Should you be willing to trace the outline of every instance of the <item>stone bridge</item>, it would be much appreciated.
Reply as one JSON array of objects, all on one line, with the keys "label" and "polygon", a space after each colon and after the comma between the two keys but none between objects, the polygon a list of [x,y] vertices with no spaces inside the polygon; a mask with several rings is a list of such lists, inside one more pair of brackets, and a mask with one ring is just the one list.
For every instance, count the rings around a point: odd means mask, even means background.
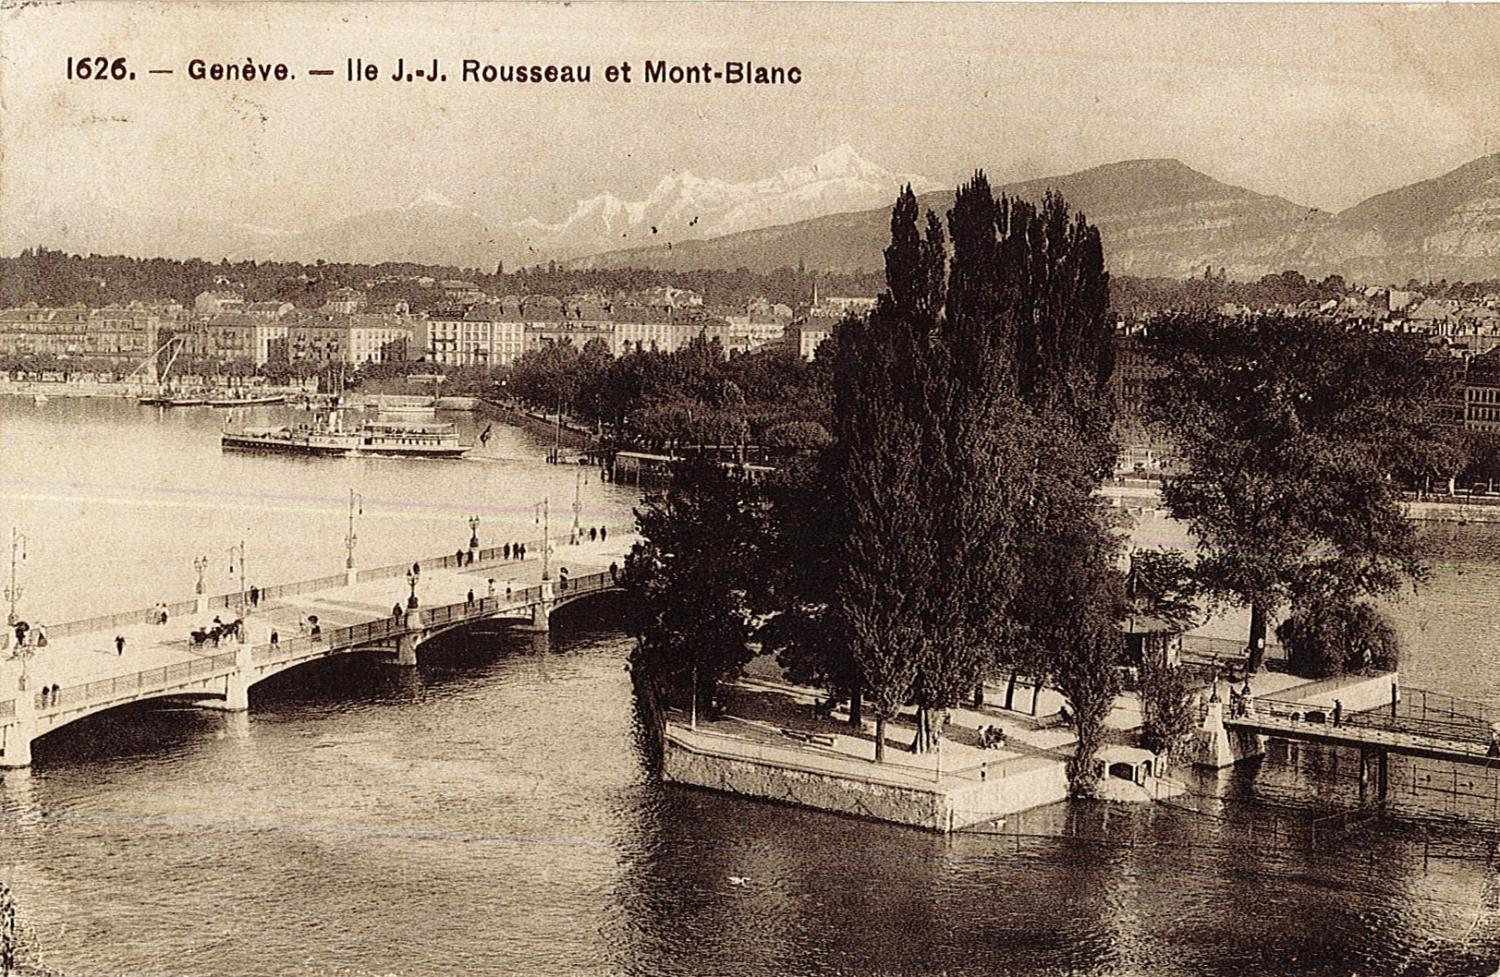
[{"label": "stone bridge", "polygon": [[[402,609],[402,613],[284,638],[272,630],[267,640],[254,641],[247,625],[215,644],[176,642],[169,646],[184,657],[164,664],[63,685],[0,691],[0,768],[29,766],[33,741],[79,720],[134,703],[163,699],[231,712],[249,709],[248,689],[278,673],[330,657],[357,653],[380,655],[398,665],[415,666],[419,647],[439,636],[484,621],[496,621],[527,629],[546,631],[551,614],[564,605],[617,589],[617,570],[611,569],[570,578],[544,579],[535,585],[501,594],[474,597],[472,587],[462,601]],[[399,575],[401,567],[345,575],[315,581],[333,587]],[[324,590],[303,590],[303,594],[320,595]],[[102,658],[119,668],[112,654]],[[492,568],[481,563],[479,573]]]}]

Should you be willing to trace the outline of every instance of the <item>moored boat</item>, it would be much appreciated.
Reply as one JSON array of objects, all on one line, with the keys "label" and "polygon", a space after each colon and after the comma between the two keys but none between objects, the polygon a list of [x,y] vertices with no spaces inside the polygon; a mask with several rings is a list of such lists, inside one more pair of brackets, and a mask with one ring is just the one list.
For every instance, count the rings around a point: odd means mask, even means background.
[{"label": "moored boat", "polygon": [[424,458],[457,458],[466,453],[472,446],[461,444],[453,424],[408,424],[368,422],[353,430],[343,430],[336,425],[302,425],[265,428],[247,428],[237,432],[226,431],[221,437],[221,447],[226,450],[298,454],[321,456],[370,456]]},{"label": "moored boat", "polygon": [[282,404],[286,401],[285,395],[249,395],[240,397],[218,398],[211,398],[206,401],[207,405],[213,407],[233,407]]}]

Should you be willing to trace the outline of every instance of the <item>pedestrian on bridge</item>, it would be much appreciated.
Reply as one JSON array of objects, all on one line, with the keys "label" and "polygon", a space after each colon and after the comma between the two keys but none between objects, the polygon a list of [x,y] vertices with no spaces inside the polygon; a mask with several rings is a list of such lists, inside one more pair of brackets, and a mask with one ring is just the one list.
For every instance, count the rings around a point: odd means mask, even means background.
[{"label": "pedestrian on bridge", "polygon": [[607,539],[607,526],[600,526],[600,540],[603,541]]},{"label": "pedestrian on bridge", "polygon": [[1335,699],[1333,706],[1333,725],[1338,728],[1341,725],[1343,709],[1341,700]]},{"label": "pedestrian on bridge", "polygon": [[393,605],[393,619],[399,621],[402,616],[402,607],[399,601]]},{"label": "pedestrian on bridge", "polygon": [[589,537],[591,542],[595,541],[598,535],[598,531],[597,527],[590,527],[589,532]]},{"label": "pedestrian on bridge", "polygon": [[276,629],[272,629],[270,633],[269,642],[273,649],[276,649],[279,645],[279,635]]},{"label": "pedestrian on bridge", "polygon": [[125,638],[118,634],[115,639],[115,643],[117,650],[117,656],[122,656],[125,643]]},{"label": "pedestrian on bridge", "polygon": [[257,607],[259,602],[260,592],[258,586],[252,585],[249,590],[249,600],[252,607]]},{"label": "pedestrian on bridge", "polygon": [[487,582],[487,597],[492,600],[496,594],[496,582],[494,578],[489,578]]},{"label": "pedestrian on bridge", "polygon": [[470,588],[467,593],[466,598],[466,605],[472,606],[474,602],[474,593],[472,588]]},{"label": "pedestrian on bridge", "polygon": [[460,566],[464,566],[464,550],[461,548],[455,551],[455,565]]},{"label": "pedestrian on bridge", "polygon": [[508,561],[511,556],[511,544],[507,542],[504,545],[502,550],[504,559]]}]

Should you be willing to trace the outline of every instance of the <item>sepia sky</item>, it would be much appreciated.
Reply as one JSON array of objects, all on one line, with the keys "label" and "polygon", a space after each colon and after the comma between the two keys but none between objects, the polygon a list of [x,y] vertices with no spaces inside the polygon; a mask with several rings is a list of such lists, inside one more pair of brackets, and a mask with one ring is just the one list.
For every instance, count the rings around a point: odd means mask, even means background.
[{"label": "sepia sky", "polygon": [[[134,213],[215,217],[293,230],[404,201],[430,188],[487,214],[560,220],[576,199],[604,192],[639,198],[673,169],[736,181],[762,177],[845,143],[884,168],[950,182],[981,165],[998,181],[1050,175],[1126,158],[1174,157],[1219,179],[1329,210],[1443,172],[1500,147],[1500,7],[991,5],[520,5],[477,3],[91,3],[13,8],[0,15],[0,222],[52,206],[106,206]],[[464,56],[497,63],[590,64],[596,80],[586,87],[343,81],[344,58],[364,57],[389,72],[398,56],[424,61],[439,57],[453,80]],[[682,63],[734,60],[801,66],[805,81],[796,87],[649,86],[639,81],[639,62],[659,58]],[[189,81],[190,58],[245,62],[286,62],[298,79],[286,83]],[[68,55],[128,56],[135,82],[67,82],[63,64]],[[606,86],[599,77],[605,64],[635,62],[636,83]],[[335,78],[306,77],[317,66],[337,70]],[[147,76],[151,67],[175,68],[175,76]]]}]

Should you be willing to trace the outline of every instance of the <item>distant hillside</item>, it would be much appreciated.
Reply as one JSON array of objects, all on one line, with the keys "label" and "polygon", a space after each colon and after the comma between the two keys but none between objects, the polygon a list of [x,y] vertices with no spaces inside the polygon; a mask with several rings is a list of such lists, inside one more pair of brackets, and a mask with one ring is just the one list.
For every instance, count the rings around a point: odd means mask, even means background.
[{"label": "distant hillside", "polygon": [[921,191],[936,185],[919,176],[888,171],[844,144],[808,161],[750,181],[736,182],[679,171],[664,175],[646,195],[635,199],[606,192],[577,202],[572,211],[553,223],[532,216],[512,222],[487,211],[488,200],[457,202],[432,187],[402,205],[380,207],[325,224],[298,229],[278,229],[212,219],[126,213],[68,200],[39,213],[24,214],[0,227],[0,248],[9,253],[36,246],[82,254],[241,260],[356,263],[409,262],[482,269],[533,266],[636,244],[709,238],[826,215],[868,209],[889,200],[908,182]]},{"label": "distant hillside", "polygon": [[1374,196],[1340,213],[1332,232],[1320,243],[1319,256],[1328,266],[1357,268],[1356,277],[1431,280],[1479,280],[1500,277],[1500,152],[1477,159],[1440,177]]},{"label": "distant hillside", "polygon": [[[1334,273],[1358,280],[1467,279],[1494,278],[1500,271],[1500,161],[1500,155],[1482,158],[1445,176],[1376,197],[1335,215],[1217,181],[1175,160],[1138,160],[1109,164],[1072,174],[997,187],[996,191],[1033,200],[1053,188],[1100,228],[1111,272],[1146,277],[1191,277],[1210,267],[1239,279],[1251,279],[1290,268],[1318,277]],[[757,272],[804,261],[809,268],[848,271],[879,269],[888,235],[889,209],[884,207],[706,240],[609,253],[573,262],[576,267],[636,266],[671,270],[744,267]],[[951,191],[922,195],[922,205],[943,215],[951,205]]]}]

